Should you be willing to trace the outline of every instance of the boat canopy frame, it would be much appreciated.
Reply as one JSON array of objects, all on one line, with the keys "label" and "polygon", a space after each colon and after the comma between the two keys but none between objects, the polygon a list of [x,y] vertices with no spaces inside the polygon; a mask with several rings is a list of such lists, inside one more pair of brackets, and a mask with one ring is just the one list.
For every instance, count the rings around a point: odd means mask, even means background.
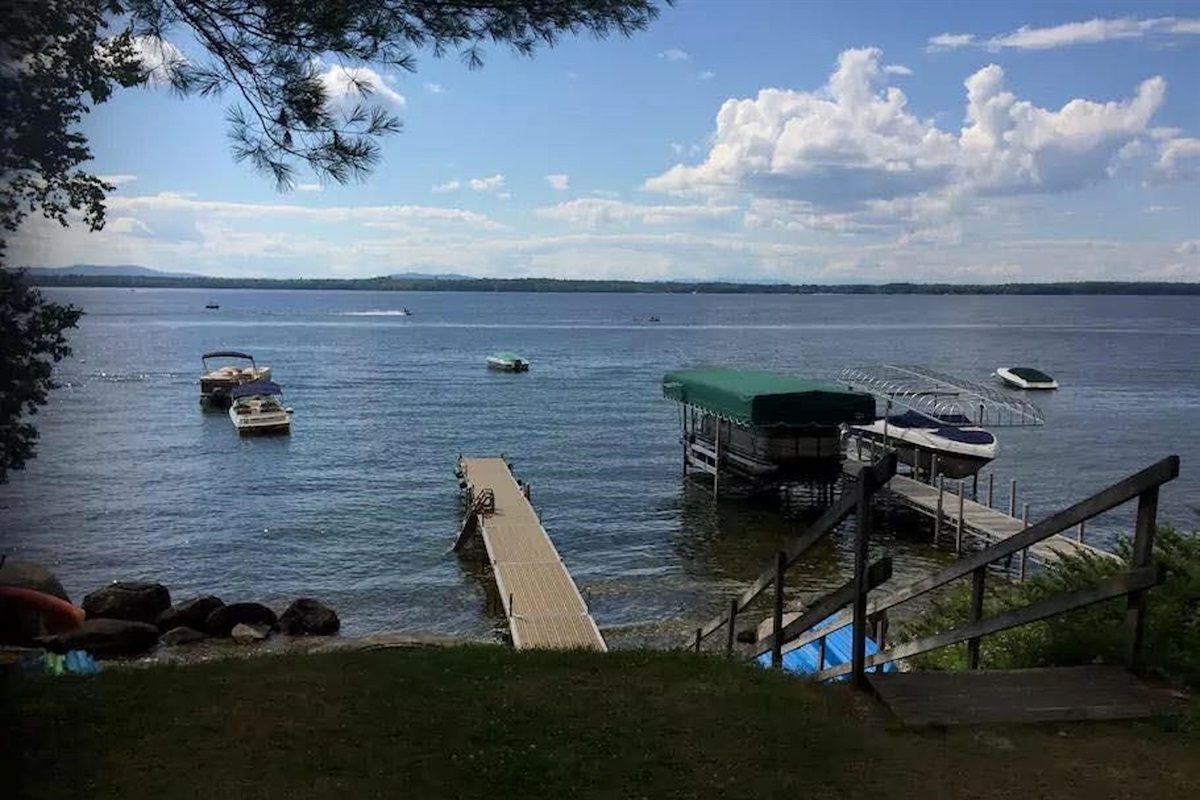
[{"label": "boat canopy frame", "polygon": [[889,405],[896,404],[947,426],[1006,427],[1027,427],[1044,425],[1044,413],[1031,402],[983,384],[919,365],[876,364],[843,369],[841,379],[855,388],[872,394],[886,401]]},{"label": "boat canopy frame", "polygon": [[277,384],[268,380],[257,380],[234,387],[230,392],[231,399],[237,399],[245,397],[262,396],[283,396],[282,388]]},{"label": "boat canopy frame", "polygon": [[206,369],[208,368],[207,360],[218,358],[229,358],[247,360],[257,371],[257,366],[254,357],[246,353],[230,350],[226,351],[213,351],[202,354],[202,361]]}]

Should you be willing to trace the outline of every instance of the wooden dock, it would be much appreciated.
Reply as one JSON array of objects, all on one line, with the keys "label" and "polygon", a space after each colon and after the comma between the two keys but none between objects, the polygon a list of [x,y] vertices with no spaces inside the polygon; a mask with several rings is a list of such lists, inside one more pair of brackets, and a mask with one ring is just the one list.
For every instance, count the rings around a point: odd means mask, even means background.
[{"label": "wooden dock", "polygon": [[[927,484],[902,475],[894,475],[884,487],[892,497],[907,506],[936,520],[940,509],[943,524],[934,526],[941,536],[953,535],[961,550],[962,538],[968,534],[991,544],[1008,539],[1029,527],[1028,522],[964,497],[960,498],[959,492],[947,489],[943,492],[936,486]],[[1119,558],[1115,554],[1058,533],[1029,548],[1028,555],[1033,561],[1044,564],[1061,556],[1084,551],[1101,558]],[[844,463],[844,471],[855,478],[867,463],[848,458]]]},{"label": "wooden dock", "polygon": [[470,506],[454,549],[459,549],[477,533],[481,536],[493,571],[502,606],[508,619],[513,645],[518,649],[545,648],[607,650],[606,645],[581,595],[523,490],[503,458],[463,458],[458,462],[462,480],[466,483]]}]

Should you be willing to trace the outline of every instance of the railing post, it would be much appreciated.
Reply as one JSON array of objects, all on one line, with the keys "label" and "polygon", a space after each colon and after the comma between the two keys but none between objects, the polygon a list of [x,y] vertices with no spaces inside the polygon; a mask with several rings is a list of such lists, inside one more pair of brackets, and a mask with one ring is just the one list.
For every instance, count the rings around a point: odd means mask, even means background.
[{"label": "railing post", "polygon": [[697,627],[695,634],[694,648],[695,652],[699,653],[701,649],[702,635],[702,627]]},{"label": "railing post", "polygon": [[826,657],[826,636],[821,636],[819,640],[818,657],[819,664],[818,671],[824,669]]},{"label": "railing post", "polygon": [[[1027,569],[1028,548],[1023,548],[1021,552],[1019,567],[1019,580],[1024,581],[1026,577]],[[1023,528],[1029,528],[1029,503],[1023,504]]]},{"label": "railing post", "polygon": [[737,598],[733,598],[730,602],[728,621],[728,627],[726,641],[726,657],[732,656],[733,648],[735,637],[735,624],[738,608],[738,602]]},{"label": "railing post", "polygon": [[771,655],[771,666],[775,668],[782,668],[782,650],[783,606],[784,598],[783,585],[786,556],[785,552],[779,551],[777,555],[774,582],[773,635]]},{"label": "railing post", "polygon": [[860,476],[858,484],[856,532],[854,562],[854,596],[852,634],[852,680],[858,688],[866,688],[864,665],[865,661],[867,586],[867,565],[869,553],[869,541],[872,525],[871,501],[875,490],[875,472],[865,470]]},{"label": "railing post", "polygon": [[935,546],[940,543],[943,511],[944,476],[939,475],[937,479],[938,491],[934,530],[934,542]]},{"label": "railing post", "polygon": [[994,485],[994,472],[990,472],[988,477],[987,498],[987,506],[989,509],[993,507]]},{"label": "railing post", "polygon": [[1014,477],[1010,482],[1010,491],[1009,514],[1010,517],[1016,517],[1016,512],[1017,482]]},{"label": "railing post", "polygon": [[931,457],[931,469],[928,484],[933,485],[939,480],[939,456],[934,452]]},{"label": "railing post", "polygon": [[1084,542],[1085,528],[1085,521],[1081,521],[1078,526],[1077,531],[1077,538],[1078,542],[1082,543]]},{"label": "railing post", "polygon": [[[1139,496],[1137,516],[1130,568],[1137,569],[1150,566],[1153,556],[1153,545],[1155,536],[1159,486],[1152,486]],[[1127,643],[1127,666],[1134,671],[1141,670],[1147,600],[1147,589],[1129,593],[1125,620]]]},{"label": "railing post", "polygon": [[714,498],[718,497],[719,483],[720,453],[721,448],[720,443],[720,426],[721,420],[718,418],[715,425],[714,458],[713,485],[712,489]]},{"label": "railing post", "polygon": [[[973,570],[972,579],[970,622],[977,622],[982,618],[986,572],[986,565]],[[968,656],[968,668],[973,670],[979,668],[980,652],[980,639],[976,637],[968,640],[967,644]]]},{"label": "railing post", "polygon": [[955,549],[956,553],[961,553],[962,547],[963,531],[964,521],[963,517],[964,513],[964,484],[960,480],[958,488],[958,515],[956,531]]}]

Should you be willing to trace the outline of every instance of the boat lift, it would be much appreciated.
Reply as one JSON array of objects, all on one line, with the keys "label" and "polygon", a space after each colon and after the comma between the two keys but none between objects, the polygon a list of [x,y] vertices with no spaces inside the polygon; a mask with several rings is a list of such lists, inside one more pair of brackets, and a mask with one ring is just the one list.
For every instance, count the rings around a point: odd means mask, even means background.
[{"label": "boat lift", "polygon": [[922,366],[880,364],[843,369],[840,378],[854,389],[868,392],[886,401],[890,414],[893,403],[947,425],[988,428],[1001,427],[1023,427],[1043,425],[1045,420],[1041,410],[1028,401],[998,389]]}]

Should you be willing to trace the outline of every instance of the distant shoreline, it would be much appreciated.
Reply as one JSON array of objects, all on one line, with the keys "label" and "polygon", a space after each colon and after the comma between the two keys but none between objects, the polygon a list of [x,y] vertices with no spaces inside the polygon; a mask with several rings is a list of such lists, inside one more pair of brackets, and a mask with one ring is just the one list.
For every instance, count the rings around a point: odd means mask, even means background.
[{"label": "distant shoreline", "polygon": [[1011,283],[1007,284],[939,284],[897,283],[866,285],[771,284],[720,282],[662,282],[567,280],[539,278],[503,279],[419,279],[382,277],[365,279],[261,279],[112,275],[30,275],[30,282],[39,287],[101,287],[136,288],[319,290],[425,292],[615,293],[628,294],[670,294],[907,295],[1200,295],[1200,283],[1134,282]]}]

